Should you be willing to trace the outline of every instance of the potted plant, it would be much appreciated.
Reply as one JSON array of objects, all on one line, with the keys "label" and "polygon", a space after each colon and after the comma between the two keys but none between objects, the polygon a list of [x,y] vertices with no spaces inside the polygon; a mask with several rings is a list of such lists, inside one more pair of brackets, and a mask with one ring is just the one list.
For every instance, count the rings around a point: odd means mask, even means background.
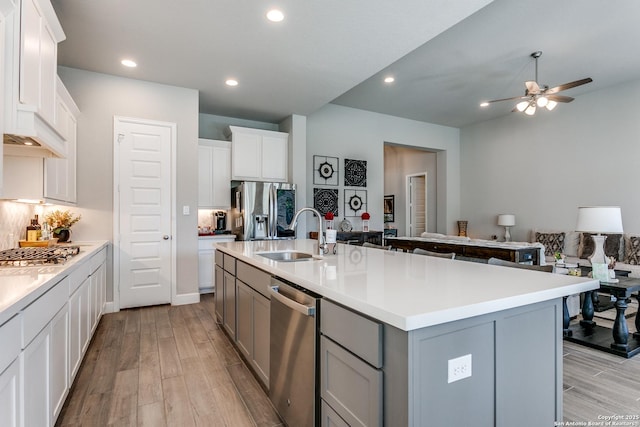
[{"label": "potted plant", "polygon": [[369,225],[370,215],[368,212],[364,212],[361,216],[361,217],[363,221],[363,232],[368,232],[369,230]]},{"label": "potted plant", "polygon": [[64,211],[56,210],[45,215],[45,220],[51,229],[55,238],[58,238],[58,242],[68,242],[70,235],[70,227],[76,223],[81,219],[81,215],[74,215],[68,210]]}]

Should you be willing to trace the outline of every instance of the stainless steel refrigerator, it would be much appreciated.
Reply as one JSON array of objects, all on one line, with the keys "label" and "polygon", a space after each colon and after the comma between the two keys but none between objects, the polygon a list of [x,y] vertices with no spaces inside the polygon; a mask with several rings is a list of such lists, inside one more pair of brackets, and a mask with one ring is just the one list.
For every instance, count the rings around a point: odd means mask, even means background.
[{"label": "stainless steel refrigerator", "polygon": [[290,239],[295,238],[295,233],[287,229],[296,211],[295,196],[296,184],[282,183],[273,183],[244,181],[244,182],[232,182],[230,219],[232,232],[240,240]]}]

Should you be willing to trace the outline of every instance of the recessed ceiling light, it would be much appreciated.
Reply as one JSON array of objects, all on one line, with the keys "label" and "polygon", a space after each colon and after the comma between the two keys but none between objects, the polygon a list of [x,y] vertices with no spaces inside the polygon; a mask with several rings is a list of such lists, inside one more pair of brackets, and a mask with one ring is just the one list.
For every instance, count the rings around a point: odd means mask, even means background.
[{"label": "recessed ceiling light", "polygon": [[135,61],[128,59],[123,59],[121,62],[122,65],[132,68],[137,67],[137,63]]},{"label": "recessed ceiling light", "polygon": [[268,11],[266,15],[267,19],[273,22],[279,22],[283,21],[284,17],[284,16],[283,12],[277,9],[273,9],[269,11]]},{"label": "recessed ceiling light", "polygon": [[485,107],[489,106],[489,102],[482,102],[481,104],[480,102],[480,107]]},{"label": "recessed ceiling light", "polygon": [[238,81],[234,79],[228,79],[224,82],[229,86],[234,87],[238,85]]},{"label": "recessed ceiling light", "polygon": [[385,77],[384,80],[385,83],[393,83],[395,80],[395,78],[391,76],[387,76],[389,77]]}]

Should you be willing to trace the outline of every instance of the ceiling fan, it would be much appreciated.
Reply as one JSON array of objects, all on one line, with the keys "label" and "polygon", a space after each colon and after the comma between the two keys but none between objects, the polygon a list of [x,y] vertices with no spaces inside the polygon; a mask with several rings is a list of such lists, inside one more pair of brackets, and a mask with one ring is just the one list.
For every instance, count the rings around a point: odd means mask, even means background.
[{"label": "ceiling fan", "polygon": [[534,115],[538,107],[542,108],[546,108],[551,111],[556,107],[558,102],[567,103],[573,101],[574,98],[562,95],[558,95],[559,92],[589,83],[593,81],[591,78],[586,78],[567,83],[550,88],[546,85],[538,85],[538,58],[542,55],[542,51],[535,51],[530,56],[535,59],[535,81],[525,81],[525,96],[520,96],[493,100],[480,103],[481,107],[485,107],[492,103],[511,100],[520,100],[512,111],[518,111],[523,112],[528,115]]}]

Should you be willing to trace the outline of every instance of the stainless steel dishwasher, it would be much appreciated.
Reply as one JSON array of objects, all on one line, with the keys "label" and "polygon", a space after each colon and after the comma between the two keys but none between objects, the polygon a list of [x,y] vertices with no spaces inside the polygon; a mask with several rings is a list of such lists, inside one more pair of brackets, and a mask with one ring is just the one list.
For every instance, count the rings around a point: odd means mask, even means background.
[{"label": "stainless steel dishwasher", "polygon": [[270,290],[271,296],[270,311],[270,356],[269,397],[286,424],[291,427],[311,427],[315,426],[318,397],[316,361],[318,352],[318,336],[316,324],[318,316],[319,300],[320,296],[297,286],[277,279],[272,279]]}]

